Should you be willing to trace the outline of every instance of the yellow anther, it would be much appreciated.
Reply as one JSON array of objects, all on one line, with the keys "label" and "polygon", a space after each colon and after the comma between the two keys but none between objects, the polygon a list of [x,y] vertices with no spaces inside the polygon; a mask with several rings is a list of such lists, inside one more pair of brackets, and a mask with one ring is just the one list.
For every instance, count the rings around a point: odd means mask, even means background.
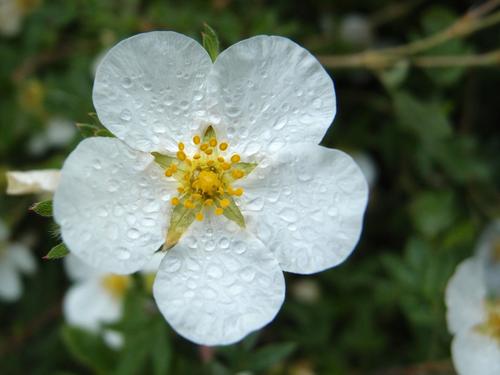
[{"label": "yellow anther", "polygon": [[211,138],[209,142],[209,144],[212,148],[213,147],[217,146],[217,140],[215,138]]},{"label": "yellow anther", "polygon": [[224,157],[220,156],[216,159],[221,163],[224,163],[225,161]]},{"label": "yellow anther", "polygon": [[213,204],[213,200],[209,198],[210,199],[206,199],[204,203],[205,206],[212,206]]},{"label": "yellow anther", "polygon": [[192,161],[191,160],[187,158],[185,161],[185,162],[188,166],[192,166]]},{"label": "yellow anther", "polygon": [[204,143],[202,145],[201,143],[200,150],[204,151],[208,149],[207,148],[210,146],[208,144]]},{"label": "yellow anther", "polygon": [[180,193],[184,193],[185,190],[184,187],[181,186],[177,188],[177,191]]},{"label": "yellow anther", "polygon": [[188,201],[187,199],[184,203],[184,207],[189,209],[194,208],[194,205],[192,201],[188,199]]},{"label": "yellow anther", "polygon": [[220,202],[220,206],[223,208],[225,208],[230,205],[230,203],[229,199],[225,199],[227,198],[223,199]]},{"label": "yellow anther", "polygon": [[211,155],[213,153],[213,149],[209,148],[204,151],[207,155]]},{"label": "yellow anther", "polygon": [[178,159],[182,161],[186,160],[186,154],[181,150],[179,151],[178,151],[176,155]]},{"label": "yellow anther", "polygon": [[227,150],[228,146],[228,143],[224,142],[219,144],[219,148],[222,152],[223,151]]},{"label": "yellow anther", "polygon": [[212,160],[208,160],[207,163],[208,166],[213,166],[215,162]]},{"label": "yellow anther", "polygon": [[244,172],[241,170],[236,169],[232,171],[231,174],[234,179],[239,179],[243,177],[244,176]]},{"label": "yellow anther", "polygon": [[178,144],[178,148],[181,152],[182,151],[186,148],[185,147],[184,143],[180,142]]},{"label": "yellow anther", "polygon": [[202,221],[204,217],[202,213],[200,212],[198,212],[195,217],[197,219],[195,220]]},{"label": "yellow anther", "polygon": [[201,155],[199,153],[195,153],[197,154],[194,154],[193,159],[197,160],[201,158]]},{"label": "yellow anther", "polygon": [[190,179],[190,173],[185,173],[183,177],[184,180],[189,181]]},{"label": "yellow anther", "polygon": [[238,188],[234,191],[234,195],[239,196],[240,196],[244,193],[244,189],[240,187]]},{"label": "yellow anther", "polygon": [[233,163],[238,163],[241,159],[239,155],[238,154],[234,154],[233,156],[232,154],[231,161]]},{"label": "yellow anther", "polygon": [[232,166],[228,163],[224,162],[221,164],[221,168],[224,170],[229,170],[231,167]]},{"label": "yellow anther", "polygon": [[172,177],[173,173],[171,169],[170,168],[166,170],[165,171],[165,176],[168,177]]},{"label": "yellow anther", "polygon": [[178,169],[176,164],[172,164],[170,165],[170,169],[173,173],[177,172],[177,168]]},{"label": "yellow anther", "polygon": [[174,206],[178,205],[180,202],[179,198],[177,197],[173,197],[171,200],[171,204]]},{"label": "yellow anther", "polygon": [[201,200],[202,196],[201,194],[197,193],[193,193],[192,196],[193,199],[196,200]]},{"label": "yellow anther", "polygon": [[223,208],[217,207],[215,210],[215,215],[222,215],[224,211]]},{"label": "yellow anther", "polygon": [[201,140],[201,139],[199,135],[195,135],[193,138],[193,143],[196,145],[200,144]]},{"label": "yellow anther", "polygon": [[220,194],[224,194],[224,190],[223,186],[220,186],[218,189],[218,193]]}]

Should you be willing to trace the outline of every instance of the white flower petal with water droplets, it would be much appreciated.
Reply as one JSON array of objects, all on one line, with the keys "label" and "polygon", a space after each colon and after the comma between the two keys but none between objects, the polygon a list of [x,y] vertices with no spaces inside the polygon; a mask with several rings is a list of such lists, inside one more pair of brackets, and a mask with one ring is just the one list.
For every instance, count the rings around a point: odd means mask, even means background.
[{"label": "white flower petal with water droplets", "polygon": [[184,35],[169,31],[157,31],[137,35],[120,42],[108,52],[97,69],[93,92],[93,101],[100,120],[107,128],[133,148],[143,151],[158,151],[175,150],[178,142],[199,128],[197,119],[205,116],[205,81],[212,64],[208,54],[198,42]]},{"label": "white flower petal with water droplets", "polygon": [[50,193],[55,191],[58,185],[60,177],[60,170],[47,169],[49,170],[18,171],[10,171],[6,173],[7,179],[7,194],[14,195],[37,193]]},{"label": "white flower petal with water droplets", "polygon": [[169,203],[170,195],[175,193],[176,184],[165,180],[162,169],[155,163],[151,155],[133,150],[116,138],[88,138],[80,143],[67,159],[61,173],[61,182],[54,196],[54,218],[61,227],[62,238],[70,251],[94,267],[116,273],[130,273],[141,269],[164,242],[165,229],[169,218]]},{"label": "white flower petal with water droplets", "polygon": [[65,318],[69,324],[88,329],[92,331],[97,331],[102,324],[115,322],[120,318],[122,309],[122,304],[120,300],[112,296],[103,286],[101,278],[91,278],[86,280],[79,282],[72,286],[70,288],[66,294],[63,303],[63,309]]},{"label": "white flower petal with water droplets", "polygon": [[448,327],[451,333],[455,334],[464,330],[468,330],[472,327],[485,321],[486,317],[485,303],[486,293],[486,289],[484,283],[484,271],[479,261],[475,258],[469,258],[461,263],[449,281],[446,289],[445,300],[447,308],[447,317]]},{"label": "white flower petal with water droplets", "polygon": [[241,230],[234,223],[222,222],[217,217],[210,221],[196,222],[177,246],[167,252],[162,262],[154,284],[154,296],[160,310],[171,325],[179,334],[194,342],[205,345],[223,345],[233,343],[270,322],[277,313],[284,299],[285,286],[282,272],[272,253],[256,238],[246,231]]},{"label": "white flower petal with water droplets", "polygon": [[264,165],[260,164],[252,174],[240,184],[245,188],[241,205],[249,230],[253,231],[275,254],[283,270],[290,272],[305,274],[315,273],[340,264],[351,253],[358,241],[362,229],[363,215],[367,202],[368,190],[366,180],[356,163],[347,155],[341,151],[310,144],[298,144],[277,154],[272,161]]},{"label": "white flower petal with water droplets", "polygon": [[455,368],[460,375],[496,375],[500,374],[500,343],[496,340],[486,335],[481,334],[472,329],[467,330],[463,330],[455,336],[452,345],[452,355]]},{"label": "white flower petal with water droplets", "polygon": [[247,155],[259,152],[275,152],[286,144],[301,142],[319,143],[332,122],[336,112],[335,92],[332,80],[317,60],[306,50],[289,39],[276,36],[257,36],[232,45],[218,56],[208,80],[208,95],[218,100],[214,108],[210,108],[220,116],[221,125],[225,127],[232,147],[237,151]]}]

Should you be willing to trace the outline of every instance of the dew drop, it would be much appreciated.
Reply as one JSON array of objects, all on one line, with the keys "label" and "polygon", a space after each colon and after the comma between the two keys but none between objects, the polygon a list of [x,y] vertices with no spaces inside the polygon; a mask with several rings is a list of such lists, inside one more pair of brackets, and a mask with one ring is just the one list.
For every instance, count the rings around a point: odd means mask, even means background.
[{"label": "dew drop", "polygon": [[152,89],[152,84],[150,83],[146,83],[143,85],[143,89],[146,91],[151,91]]},{"label": "dew drop", "polygon": [[208,267],[207,272],[208,276],[209,276],[216,279],[221,278],[223,274],[222,269],[218,266],[212,265]]},{"label": "dew drop", "polygon": [[121,120],[126,121],[130,121],[132,117],[132,116],[131,112],[127,109],[124,109],[120,114],[120,116]]},{"label": "dew drop", "polygon": [[125,260],[129,259],[131,255],[129,250],[128,250],[124,248],[120,248],[119,250],[118,248],[117,257],[121,260]]},{"label": "dew drop", "polygon": [[93,161],[93,165],[94,169],[99,170],[102,168],[102,164],[100,160],[98,159],[96,159]]},{"label": "dew drop", "polygon": [[228,248],[230,243],[228,238],[224,237],[220,239],[219,243],[219,247],[222,249],[226,249]]},{"label": "dew drop", "polygon": [[245,243],[241,241],[238,241],[234,243],[233,248],[234,246],[234,251],[238,254],[243,254],[247,249]]},{"label": "dew drop", "polygon": [[278,118],[274,124],[274,126],[273,126],[275,130],[279,130],[283,128],[287,123],[288,121],[286,116],[281,116],[283,117]]},{"label": "dew drop", "polygon": [[216,246],[215,247],[215,242],[211,240],[209,242],[208,240],[206,244],[205,245],[205,250],[208,251],[212,251],[214,250]]},{"label": "dew drop", "polygon": [[240,275],[242,280],[246,281],[247,282],[251,282],[255,277],[255,271],[250,267],[246,267],[245,269],[241,271]]},{"label": "dew drop", "polygon": [[136,228],[132,228],[128,230],[127,235],[130,239],[136,239],[140,237],[140,233]]},{"label": "dew drop", "polygon": [[298,212],[293,209],[289,208],[285,208],[281,210],[279,214],[281,218],[287,222],[292,223],[296,222],[298,219]]},{"label": "dew drop", "polygon": [[314,100],[312,104],[314,108],[318,109],[321,108],[322,102],[322,100],[318,98]]},{"label": "dew drop", "polygon": [[122,86],[127,89],[131,87],[132,85],[132,79],[129,77],[125,77],[122,82]]},{"label": "dew drop", "polygon": [[166,262],[165,271],[171,273],[178,271],[181,267],[181,263],[179,259],[174,258],[170,258],[168,262]]}]

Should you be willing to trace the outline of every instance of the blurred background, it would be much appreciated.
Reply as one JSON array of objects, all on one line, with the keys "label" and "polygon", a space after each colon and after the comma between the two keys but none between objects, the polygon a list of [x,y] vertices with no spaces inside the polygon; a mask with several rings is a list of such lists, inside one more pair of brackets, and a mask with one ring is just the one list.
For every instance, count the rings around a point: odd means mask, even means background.
[{"label": "blurred background", "polygon": [[[500,34],[498,1],[351,0],[271,1],[218,0],[162,1],[121,0],[0,0],[0,233],[0,284],[8,283],[1,257],[12,243],[29,250],[33,257],[19,267],[22,292],[0,299],[0,374],[357,374],[453,374],[443,295],[446,283],[458,262],[472,254],[482,230],[500,214],[500,110]],[[115,334],[111,337],[93,326],[69,324],[62,308],[66,293],[80,280],[66,271],[63,260],[41,259],[58,241],[51,221],[27,210],[33,203],[45,199],[42,195],[6,196],[4,171],[61,167],[64,159],[82,138],[74,123],[91,123],[93,74],[101,56],[117,42],[138,32],[169,29],[200,39],[204,21],[217,31],[223,49],[242,39],[259,34],[274,34],[290,37],[319,57],[335,81],[339,113],[323,141],[324,146],[339,148],[355,156],[370,182],[371,192],[362,238],[354,254],[341,266],[313,276],[287,275],[287,298],[282,310],[270,325],[235,345],[218,348],[199,347],[181,338],[168,327],[152,302],[148,275],[113,285],[121,293],[122,315],[105,326]]]}]

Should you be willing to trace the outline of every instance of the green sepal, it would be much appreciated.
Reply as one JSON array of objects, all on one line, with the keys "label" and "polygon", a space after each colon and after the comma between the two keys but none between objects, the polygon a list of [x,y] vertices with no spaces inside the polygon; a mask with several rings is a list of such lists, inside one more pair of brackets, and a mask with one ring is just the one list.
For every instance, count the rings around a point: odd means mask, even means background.
[{"label": "green sepal", "polygon": [[202,37],[202,43],[204,48],[205,48],[213,62],[215,61],[219,53],[220,45],[218,37],[215,31],[206,23],[204,23],[204,28],[201,33]]},{"label": "green sepal", "polygon": [[69,254],[69,250],[68,249],[64,243],[60,243],[51,249],[51,250],[42,258],[47,260],[58,259],[62,258]]},{"label": "green sepal", "polygon": [[[229,195],[224,193],[223,198],[228,199],[230,203],[227,207],[223,208],[223,215],[228,219],[235,222],[237,224],[242,228],[245,228],[245,221],[243,216],[241,212],[235,202],[233,198]],[[217,205],[220,206],[220,201],[221,200],[217,201]]]},{"label": "green sepal", "polygon": [[185,194],[180,200],[178,205],[174,206],[171,217],[166,240],[164,245],[163,250],[167,250],[171,248],[176,245],[182,236],[193,222],[195,219],[196,214],[196,210],[192,208],[188,208],[184,207],[184,203],[188,198]]},{"label": "green sepal", "polygon": [[232,182],[240,180],[233,177],[231,172],[236,169],[241,170],[245,173],[243,178],[247,177],[256,167],[259,164],[255,163],[243,162],[239,162],[234,164],[233,164],[231,169],[224,173],[224,181],[229,184],[234,183]]},{"label": "green sepal", "polygon": [[113,133],[103,126],[104,125],[100,122],[96,113],[88,113],[89,117],[91,118],[93,123],[89,124],[90,123],[76,123],[76,126],[83,138],[94,137],[116,137]]},{"label": "green sepal", "polygon": [[169,168],[171,164],[178,164],[178,159],[175,157],[161,154],[157,152],[153,152],[151,153],[154,158],[155,162],[163,168],[165,169]]},{"label": "green sepal", "polygon": [[99,129],[95,132],[95,136],[100,137],[115,137],[113,133],[111,133],[108,129],[102,128],[104,129]]},{"label": "green sepal", "polygon": [[30,209],[39,215],[45,217],[52,217],[53,215],[53,207],[52,200],[47,200],[45,201],[37,202],[30,207]]},{"label": "green sepal", "polygon": [[213,138],[217,139],[216,138],[216,133],[212,125],[209,125],[205,131],[205,132],[202,139],[202,143],[207,143]]},{"label": "green sepal", "polygon": [[85,138],[91,137],[95,136],[95,133],[100,129],[96,125],[83,123],[76,123],[76,126],[82,137]]}]

